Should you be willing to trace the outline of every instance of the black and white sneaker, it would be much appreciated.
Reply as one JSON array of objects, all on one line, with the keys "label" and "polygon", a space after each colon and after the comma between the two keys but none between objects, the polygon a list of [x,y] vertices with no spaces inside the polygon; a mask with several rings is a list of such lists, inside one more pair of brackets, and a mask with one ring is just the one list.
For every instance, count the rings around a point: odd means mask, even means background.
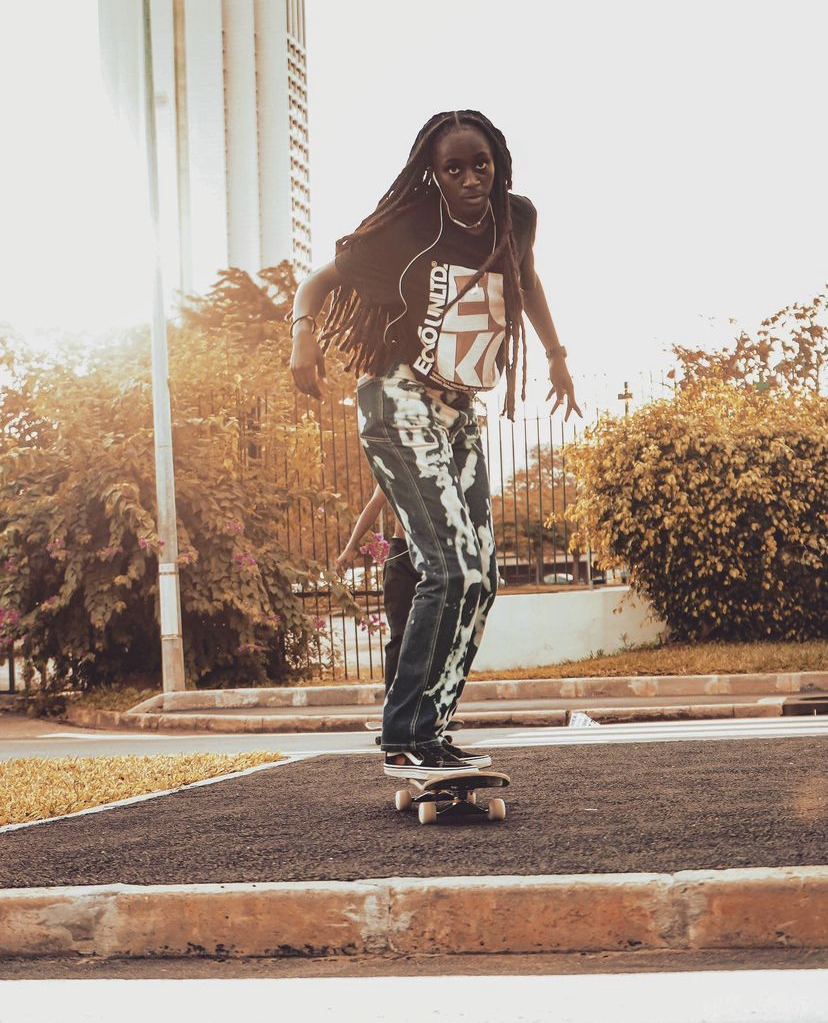
[{"label": "black and white sneaker", "polygon": [[476,769],[488,768],[492,763],[492,759],[489,755],[478,752],[472,752],[464,751],[454,744],[453,739],[449,736],[443,735],[443,741],[444,749],[450,752],[452,756],[461,760]]},{"label": "black and white sneaker", "polygon": [[407,751],[400,753],[386,752],[384,758],[384,773],[389,776],[420,780],[426,780],[432,777],[454,773],[459,774],[477,771],[477,767],[457,757],[447,747],[441,750],[421,752]]}]

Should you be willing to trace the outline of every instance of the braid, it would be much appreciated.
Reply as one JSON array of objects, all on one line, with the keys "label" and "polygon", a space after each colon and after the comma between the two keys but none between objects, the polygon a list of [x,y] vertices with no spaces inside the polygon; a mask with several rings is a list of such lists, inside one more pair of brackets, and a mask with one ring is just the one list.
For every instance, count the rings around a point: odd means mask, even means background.
[{"label": "braid", "polygon": [[[498,260],[502,264],[505,317],[504,369],[507,383],[504,413],[514,419],[517,365],[522,356],[522,399],[526,399],[526,345],[519,268],[509,198],[512,181],[512,160],[504,135],[479,111],[463,110],[434,114],[418,132],[404,167],[379,201],[375,210],[350,234],[337,240],[336,252],[340,253],[398,218],[428,197],[438,194],[429,167],[433,147],[444,134],[462,125],[469,125],[481,131],[490,142],[495,164],[495,180],[491,200],[499,240],[494,250],[449,306],[456,304]],[[390,354],[385,339],[385,331],[395,312],[393,308],[365,303],[351,286],[336,289],[320,337],[324,350],[333,344],[350,356],[347,368],[358,373],[368,370],[381,372]]]}]

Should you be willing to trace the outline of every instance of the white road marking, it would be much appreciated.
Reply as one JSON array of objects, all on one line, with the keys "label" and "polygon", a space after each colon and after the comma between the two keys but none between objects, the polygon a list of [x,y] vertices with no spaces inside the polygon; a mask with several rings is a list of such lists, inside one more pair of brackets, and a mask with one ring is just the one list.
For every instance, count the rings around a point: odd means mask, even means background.
[{"label": "white road marking", "polygon": [[145,1023],[146,1019],[169,1020],[191,1018],[203,1023],[226,1023],[239,1018],[241,1005],[256,1018],[296,1023],[409,1023],[653,1023],[825,1023],[828,1016],[828,970],[730,971],[619,974],[611,975],[389,977],[292,979],[60,980],[2,982],[2,1023]]},{"label": "white road marking", "polygon": [[647,722],[611,725],[596,729],[570,729],[562,727],[541,727],[512,733],[504,737],[477,742],[463,742],[466,747],[496,747],[500,748],[551,745],[625,743],[771,738],[790,738],[800,736],[828,736],[828,717],[797,717],[784,719],[756,719],[672,722]]},{"label": "white road marking", "polygon": [[[135,734],[123,732],[117,733],[104,733],[86,734],[70,732],[71,733],[59,733],[44,733],[33,738],[38,739],[54,738],[58,739],[62,738],[66,739],[89,740],[97,741],[103,739],[121,739],[128,738],[131,740],[157,740],[168,736],[159,736],[154,733],[139,733]],[[33,739],[27,735],[26,739]]]}]

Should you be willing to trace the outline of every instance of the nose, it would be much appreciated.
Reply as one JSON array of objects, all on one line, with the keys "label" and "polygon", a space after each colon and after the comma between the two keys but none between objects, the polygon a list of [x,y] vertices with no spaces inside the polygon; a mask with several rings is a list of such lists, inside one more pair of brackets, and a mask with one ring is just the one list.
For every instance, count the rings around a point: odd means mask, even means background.
[{"label": "nose", "polygon": [[471,168],[465,172],[462,183],[464,188],[468,188],[477,187],[479,184],[479,178],[476,172]]}]

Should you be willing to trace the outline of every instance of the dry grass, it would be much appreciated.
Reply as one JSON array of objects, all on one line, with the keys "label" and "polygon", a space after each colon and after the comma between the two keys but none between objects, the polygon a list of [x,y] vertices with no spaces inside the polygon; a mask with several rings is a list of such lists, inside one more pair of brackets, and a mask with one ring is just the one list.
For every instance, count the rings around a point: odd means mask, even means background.
[{"label": "dry grass", "polygon": [[158,791],[173,789],[198,781],[284,759],[282,754],[272,751],[256,751],[235,755],[191,754],[168,756],[66,757],[62,758],[23,758],[0,761],[0,825],[34,821],[72,813],[111,802]]},{"label": "dry grass", "polygon": [[561,678],[570,677],[616,677],[646,675],[680,675],[745,674],[828,670],[828,640],[797,643],[696,643],[634,648],[617,653],[537,668],[522,668],[493,672],[471,672],[471,679]]},{"label": "dry grass", "polygon": [[111,687],[107,686],[82,693],[73,699],[73,703],[86,709],[122,711],[126,711],[152,697],[163,694],[163,690],[160,686],[156,688],[146,688],[134,686]]}]

